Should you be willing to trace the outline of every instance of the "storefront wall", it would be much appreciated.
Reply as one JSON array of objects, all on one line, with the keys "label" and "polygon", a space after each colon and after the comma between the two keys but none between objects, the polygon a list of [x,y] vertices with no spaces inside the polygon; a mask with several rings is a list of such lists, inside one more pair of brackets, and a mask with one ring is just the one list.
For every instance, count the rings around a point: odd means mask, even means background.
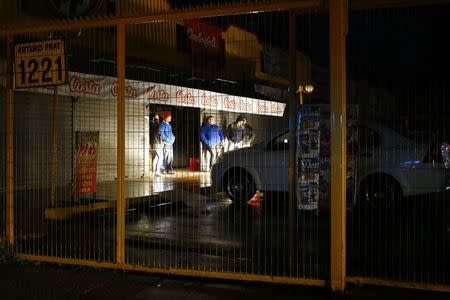
[{"label": "storefront wall", "polygon": [[[84,98],[80,98],[76,103],[74,110],[74,131],[99,131],[99,145],[97,177],[98,181],[109,181],[117,179],[117,102],[111,99],[99,100]],[[148,110],[143,102],[126,101],[126,150],[125,163],[127,167],[125,176],[129,179],[139,178],[150,175],[149,162],[149,129]]]},{"label": "storefront wall", "polygon": [[[31,91],[17,91],[14,95],[14,141],[17,150],[15,153],[15,189],[25,190],[34,189],[46,189],[50,187],[51,181],[52,137],[52,124],[53,96],[43,94],[35,93]],[[57,142],[56,155],[57,166],[56,173],[56,185],[61,187],[66,186],[71,184],[72,176],[72,144],[73,134],[72,127],[71,98],[66,96],[59,96],[56,108],[56,138]]]},{"label": "storefront wall", "polygon": [[[99,142],[97,168],[97,182],[116,180],[117,160],[117,134],[116,129],[117,113],[115,100],[97,100],[59,95],[56,109],[57,155],[56,187],[70,187],[72,180],[72,172],[74,168],[75,138],[76,132],[99,131]],[[24,91],[17,91],[15,95],[15,143],[20,151],[16,152],[15,162],[16,189],[44,189],[49,188],[51,181],[52,139],[52,121],[53,95]],[[126,127],[126,143],[127,147],[126,158],[127,171],[126,176],[131,179],[150,175],[149,158],[148,111],[144,103],[127,101],[126,109],[128,115]]]}]

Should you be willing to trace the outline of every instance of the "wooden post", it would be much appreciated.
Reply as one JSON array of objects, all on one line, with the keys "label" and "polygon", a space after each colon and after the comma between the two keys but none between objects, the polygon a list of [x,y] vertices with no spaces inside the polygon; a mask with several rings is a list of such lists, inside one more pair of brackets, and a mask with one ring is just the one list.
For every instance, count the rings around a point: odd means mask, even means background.
[{"label": "wooden post", "polygon": [[331,121],[330,131],[331,139],[331,275],[331,288],[333,292],[343,293],[345,288],[346,266],[346,39],[348,16],[348,4],[347,0],[329,0],[330,64]]},{"label": "wooden post", "polygon": [[121,264],[125,263],[125,25],[119,24],[117,27],[117,82],[118,86],[117,107],[117,176],[117,225],[116,240],[117,244],[116,253],[116,263]]},{"label": "wooden post", "polygon": [[6,72],[5,76],[6,98],[6,230],[7,240],[10,245],[14,244],[15,235],[14,224],[14,133],[13,129],[14,119],[13,86],[13,37],[8,35],[6,46]]}]

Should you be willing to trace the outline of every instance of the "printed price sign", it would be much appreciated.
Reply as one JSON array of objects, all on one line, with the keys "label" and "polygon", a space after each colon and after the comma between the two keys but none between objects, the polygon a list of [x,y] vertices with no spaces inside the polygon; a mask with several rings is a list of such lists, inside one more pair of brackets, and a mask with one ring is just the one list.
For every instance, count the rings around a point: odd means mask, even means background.
[{"label": "printed price sign", "polygon": [[64,45],[64,41],[60,39],[58,40],[51,40],[38,42],[19,44],[15,46],[15,88],[24,88],[44,86],[60,85],[66,83],[66,75]]}]

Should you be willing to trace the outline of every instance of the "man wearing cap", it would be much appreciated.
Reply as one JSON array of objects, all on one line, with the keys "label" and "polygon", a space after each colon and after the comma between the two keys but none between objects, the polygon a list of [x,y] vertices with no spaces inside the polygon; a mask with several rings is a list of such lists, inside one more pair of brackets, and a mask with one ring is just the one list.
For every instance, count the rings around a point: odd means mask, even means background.
[{"label": "man wearing cap", "polygon": [[214,163],[222,148],[224,137],[222,130],[215,124],[215,117],[210,115],[206,117],[206,123],[201,127],[200,134],[200,138],[206,151],[206,169],[209,171]]},{"label": "man wearing cap", "polygon": [[227,135],[228,143],[227,151],[232,151],[230,150],[241,148],[242,146],[242,142],[245,136],[246,132],[246,127],[244,126],[245,122],[245,118],[243,115],[239,115],[236,120],[236,121],[232,123],[227,127],[227,132],[226,130]]},{"label": "man wearing cap", "polygon": [[172,119],[172,116],[170,112],[163,112],[163,120],[160,124],[159,129],[161,135],[161,139],[163,144],[163,161],[162,172],[169,174],[174,174],[173,168],[172,163],[173,165],[173,144],[175,140],[175,137],[172,130],[172,125],[171,127],[170,123]]}]

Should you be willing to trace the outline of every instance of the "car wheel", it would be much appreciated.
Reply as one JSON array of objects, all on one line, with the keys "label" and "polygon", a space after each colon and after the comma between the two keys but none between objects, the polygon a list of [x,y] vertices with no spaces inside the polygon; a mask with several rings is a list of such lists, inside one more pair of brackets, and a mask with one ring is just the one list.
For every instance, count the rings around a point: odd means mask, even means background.
[{"label": "car wheel", "polygon": [[366,179],[361,183],[359,193],[359,203],[361,207],[367,210],[376,211],[385,211],[394,210],[395,208],[402,198],[402,193],[401,188],[397,181],[390,177],[385,175],[375,175]]},{"label": "car wheel", "polygon": [[256,187],[253,179],[248,173],[243,170],[239,169],[235,169],[228,171],[225,175],[225,186],[224,190],[229,199],[236,203],[245,203],[249,201],[256,193]]}]

